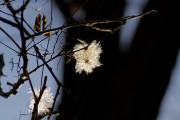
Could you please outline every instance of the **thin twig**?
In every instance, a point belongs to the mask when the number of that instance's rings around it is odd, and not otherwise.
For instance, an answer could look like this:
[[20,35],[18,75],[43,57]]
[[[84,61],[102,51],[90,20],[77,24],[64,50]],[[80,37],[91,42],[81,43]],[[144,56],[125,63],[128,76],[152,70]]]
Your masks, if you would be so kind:
[[19,54],[19,52],[18,52],[14,49],[4,43],[0,41],[1,45],[2,44],[13,51]]
[[4,33],[5,33],[7,37],[9,37],[10,40],[17,46],[20,51],[21,51],[21,48],[17,43],[5,30],[0,27],[0,30]]
[[54,107],[55,107],[55,103],[59,94],[60,88],[60,87],[59,85],[56,91],[56,94],[54,98],[54,101],[52,106],[51,111],[47,119],[50,120],[50,118],[53,113]]

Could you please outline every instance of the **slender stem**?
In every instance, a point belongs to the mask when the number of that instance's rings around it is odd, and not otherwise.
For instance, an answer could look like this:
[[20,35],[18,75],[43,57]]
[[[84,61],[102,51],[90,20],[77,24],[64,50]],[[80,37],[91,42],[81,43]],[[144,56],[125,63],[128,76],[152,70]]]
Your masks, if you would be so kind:
[[9,37],[12,42],[17,46],[20,51],[21,51],[21,48],[17,43],[5,30],[0,27],[0,30],[4,33],[5,33],[7,37]]

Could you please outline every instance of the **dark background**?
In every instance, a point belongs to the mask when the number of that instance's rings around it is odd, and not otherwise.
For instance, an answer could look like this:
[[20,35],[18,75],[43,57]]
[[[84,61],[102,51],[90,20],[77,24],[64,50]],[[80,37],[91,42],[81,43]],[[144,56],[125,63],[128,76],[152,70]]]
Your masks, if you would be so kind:
[[[134,37],[131,46],[127,52],[122,52],[119,46],[119,33],[118,31],[105,37],[101,41],[103,51],[100,60],[103,66],[96,68],[92,74],[88,75],[84,73],[80,75],[76,74],[74,67],[75,61],[73,60],[68,64],[65,65],[65,78],[64,85],[72,91],[68,94],[64,92],[63,98],[59,109],[61,113],[58,120],[155,120],[157,116],[161,101],[163,97],[170,78],[172,68],[174,66],[178,51],[179,51],[180,41],[178,33],[178,3],[167,0],[149,0],[148,4],[143,9],[143,13],[152,9],[157,10],[157,13],[144,16],[141,20]],[[122,17],[124,12],[125,0],[90,0],[82,7],[86,12],[86,20],[91,20],[112,19],[116,17]],[[78,28],[69,29],[67,38],[67,49],[71,49],[77,41],[77,37],[90,42],[104,35],[104,33],[94,31],[89,28],[77,27]],[[80,5],[84,4],[84,0],[75,0],[70,3],[63,2],[63,0],[56,1],[67,20],[71,15],[68,8],[75,3]],[[70,23],[77,22],[72,19],[68,22]]]

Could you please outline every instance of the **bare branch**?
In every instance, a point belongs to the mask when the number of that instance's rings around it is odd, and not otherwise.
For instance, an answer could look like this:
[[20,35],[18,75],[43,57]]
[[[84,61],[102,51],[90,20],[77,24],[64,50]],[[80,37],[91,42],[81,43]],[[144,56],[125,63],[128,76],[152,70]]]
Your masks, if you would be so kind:
[[[118,30],[116,29],[121,27],[120,26],[124,25],[127,20],[138,18],[142,17],[151,13],[156,12],[155,10],[151,10],[151,11],[144,13],[143,13],[139,15],[128,16],[126,17],[113,19],[107,20],[108,19],[102,20],[86,21],[83,22],[83,21],[79,23],[70,24],[55,28],[47,30],[42,31],[34,34],[27,37],[26,36],[26,40],[30,39],[31,38],[35,38],[33,37],[38,36],[47,32],[61,30],[68,29],[76,27],[80,27],[84,26],[85,27],[89,27],[93,29],[98,31],[112,33],[116,30]],[[119,23],[119,26],[118,27],[114,29],[105,29],[97,27],[94,25],[107,24],[109,23]]]
[[5,92],[1,91],[0,94],[2,96],[5,98],[7,98],[12,95],[15,95],[20,87],[27,79],[26,77],[22,76],[21,76],[17,82],[17,83],[12,84],[8,82],[6,83],[11,86],[12,86],[12,89],[7,92]]
[[58,79],[52,70],[52,69],[47,63],[44,59],[40,52],[39,53],[39,48],[36,46],[34,46],[36,53],[37,51],[38,57],[39,58],[40,58],[46,66],[49,71],[53,77],[56,82],[58,86],[61,86],[66,92],[67,90],[64,86]]
[[4,18],[0,17],[0,21],[1,21],[14,27],[19,29],[19,28],[18,24],[15,23],[11,21]]

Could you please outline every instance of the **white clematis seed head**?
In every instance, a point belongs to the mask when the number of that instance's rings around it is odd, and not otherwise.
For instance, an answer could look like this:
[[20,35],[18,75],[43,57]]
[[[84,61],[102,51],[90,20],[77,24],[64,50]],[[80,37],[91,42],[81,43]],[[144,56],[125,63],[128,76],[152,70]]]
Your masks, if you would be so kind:
[[[39,102],[38,107],[38,115],[46,115],[50,113],[50,107],[51,109],[54,101],[54,98],[53,93],[50,92],[50,87],[48,88],[46,88],[43,93]],[[29,106],[29,112],[30,112],[32,113],[34,108],[35,100],[33,95],[30,99]],[[40,89],[36,89],[36,88],[34,89],[36,97],[38,98],[40,94]],[[31,91],[27,93],[32,93],[32,91]]]
[[79,74],[83,71],[87,73],[87,74],[92,73],[94,68],[99,67],[102,65],[99,60],[100,59],[100,55],[102,52],[101,46],[99,41],[98,43],[96,40],[92,41],[92,43],[88,45],[85,41],[81,40],[80,41],[79,39],[80,43],[75,45],[73,51],[75,51],[73,55],[74,59],[75,57],[76,62],[75,67],[76,73],[80,73]]

